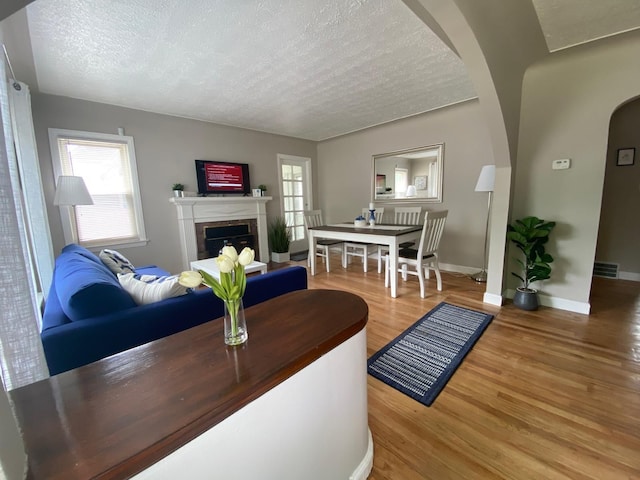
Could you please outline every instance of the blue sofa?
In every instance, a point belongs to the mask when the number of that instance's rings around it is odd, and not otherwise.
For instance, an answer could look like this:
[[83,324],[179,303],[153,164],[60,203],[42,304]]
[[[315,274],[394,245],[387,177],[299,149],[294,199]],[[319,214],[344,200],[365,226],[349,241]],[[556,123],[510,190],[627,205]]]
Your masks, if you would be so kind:
[[[66,246],[56,260],[52,284],[44,310],[41,337],[50,374],[54,375],[95,361],[142,344],[158,339],[223,316],[224,309],[223,302],[207,288],[198,289],[184,295],[145,305],[137,305],[126,291],[121,287],[115,274],[93,253],[78,245],[72,244]],[[288,292],[307,288],[307,275],[305,267],[293,266],[258,275],[249,276],[243,302],[248,307]],[[170,274],[155,266],[136,268],[136,273],[162,275]]]

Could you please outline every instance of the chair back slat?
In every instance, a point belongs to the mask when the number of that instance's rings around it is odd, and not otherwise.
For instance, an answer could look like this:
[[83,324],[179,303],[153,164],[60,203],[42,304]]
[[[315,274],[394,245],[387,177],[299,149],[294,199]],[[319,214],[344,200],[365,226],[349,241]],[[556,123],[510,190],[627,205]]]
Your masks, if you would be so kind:
[[444,228],[448,214],[448,210],[438,211],[426,212],[424,218],[424,224],[418,249],[418,259],[430,254],[437,254],[437,252]]
[[304,216],[305,226],[308,230],[309,227],[315,227],[324,225],[322,217],[322,210],[308,210],[304,212]]
[[420,224],[421,218],[421,207],[396,207],[394,210],[394,223],[399,224],[416,225]]

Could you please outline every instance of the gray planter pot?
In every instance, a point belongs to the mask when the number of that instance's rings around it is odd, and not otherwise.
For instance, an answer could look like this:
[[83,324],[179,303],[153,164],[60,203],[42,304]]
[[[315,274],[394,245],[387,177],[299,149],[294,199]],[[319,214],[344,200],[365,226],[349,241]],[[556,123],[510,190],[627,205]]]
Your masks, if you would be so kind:
[[513,304],[517,307],[521,309],[529,311],[533,311],[538,309],[538,301],[537,290],[533,289],[526,289],[522,287],[518,287],[515,293],[513,300]]
[[290,252],[281,253],[273,252],[271,254],[272,261],[276,263],[282,263],[290,261]]
[[180,198],[178,197],[184,197],[184,191],[180,190],[173,190],[174,197]]

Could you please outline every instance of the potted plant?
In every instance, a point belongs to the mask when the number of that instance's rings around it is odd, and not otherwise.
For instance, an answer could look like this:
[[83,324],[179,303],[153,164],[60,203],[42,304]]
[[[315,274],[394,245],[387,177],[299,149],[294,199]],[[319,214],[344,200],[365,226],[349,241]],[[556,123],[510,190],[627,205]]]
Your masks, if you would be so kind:
[[261,195],[264,196],[265,196],[265,192],[267,191],[267,186],[265,184],[261,184],[257,186],[261,191]]
[[184,195],[184,185],[180,183],[174,183],[172,187],[173,192],[175,197],[183,197]]
[[291,234],[290,229],[284,218],[279,216],[274,218],[268,225],[268,236],[271,247],[271,257],[273,262],[280,263],[285,262],[290,260],[290,255],[289,251]]
[[519,258],[515,258],[521,268],[521,273],[511,272],[514,276],[524,283],[516,289],[513,301],[514,305],[525,310],[536,310],[538,306],[537,290],[529,287],[533,282],[550,278],[551,270],[550,264],[555,259],[545,251],[545,245],[548,241],[550,232],[555,226],[555,222],[547,222],[532,215],[518,220],[507,226],[507,239],[514,243],[517,248],[523,253],[524,261]]

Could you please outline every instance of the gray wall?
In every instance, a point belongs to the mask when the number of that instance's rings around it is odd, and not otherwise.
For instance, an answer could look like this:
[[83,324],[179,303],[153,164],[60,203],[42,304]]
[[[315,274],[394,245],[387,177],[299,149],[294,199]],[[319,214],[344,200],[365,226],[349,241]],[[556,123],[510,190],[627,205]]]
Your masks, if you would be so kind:
[[117,134],[117,127],[123,127],[126,134],[134,138],[145,225],[149,241],[148,246],[122,249],[122,253],[136,265],[156,264],[174,273],[180,272],[180,250],[175,207],[168,202],[172,194],[171,186],[175,181],[185,184],[187,190],[197,191],[194,159],[208,159],[250,163],[251,185],[267,184],[269,195],[275,198],[267,204],[268,216],[280,214],[280,206],[277,169],[277,153],[308,157],[316,162],[316,143],[314,142],[219,125],[52,95],[34,94],[32,99],[34,124],[55,254],[59,253],[64,244],[59,209],[53,206],[54,182],[47,128],[59,128]]
[[[596,253],[596,261],[619,263],[620,277],[640,280],[640,255],[637,248],[640,243],[640,225],[638,210],[640,191],[640,132],[637,127],[640,122],[640,99],[628,103],[616,111],[611,118],[602,203]],[[635,163],[631,166],[616,166],[617,152],[619,148],[635,148]]]
[[[530,215],[559,222],[552,234],[548,250],[556,259],[551,279],[534,286],[548,296],[586,304],[589,300],[603,188],[610,120],[613,113],[619,106],[640,95],[640,63],[637,58],[640,47],[640,30],[597,42],[554,53],[548,59],[530,68],[525,76],[523,90],[521,128],[512,209],[512,218]],[[571,158],[571,169],[556,171],[551,170],[551,161],[562,158]]]
[[[441,243],[440,258],[442,263],[472,270],[482,267],[484,238],[487,214],[487,193],[474,193],[475,185],[482,166],[493,162],[489,136],[477,101],[470,101],[425,114],[393,122],[318,143],[317,177],[320,193],[319,207],[323,209],[326,222],[350,221],[372,200],[373,155],[440,143],[444,143],[444,161],[443,204],[422,204],[429,210],[449,209],[449,215]],[[376,204],[390,210],[394,206],[381,201]]]

